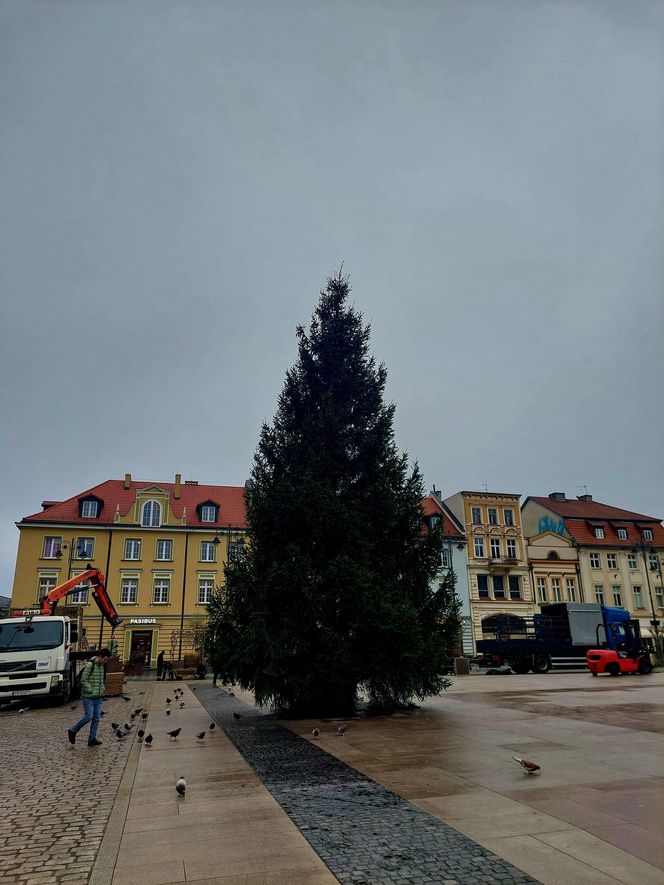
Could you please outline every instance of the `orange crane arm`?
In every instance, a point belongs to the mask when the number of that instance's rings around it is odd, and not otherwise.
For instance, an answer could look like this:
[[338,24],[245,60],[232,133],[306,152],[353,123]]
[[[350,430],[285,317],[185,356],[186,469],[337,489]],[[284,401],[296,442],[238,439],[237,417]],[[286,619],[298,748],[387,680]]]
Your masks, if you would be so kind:
[[107,593],[105,586],[105,576],[100,570],[89,565],[84,572],[73,577],[52,589],[44,599],[41,606],[41,615],[53,615],[58,601],[80,584],[89,580],[92,587],[92,596],[104,617],[111,625],[114,630],[122,621],[114,607]]

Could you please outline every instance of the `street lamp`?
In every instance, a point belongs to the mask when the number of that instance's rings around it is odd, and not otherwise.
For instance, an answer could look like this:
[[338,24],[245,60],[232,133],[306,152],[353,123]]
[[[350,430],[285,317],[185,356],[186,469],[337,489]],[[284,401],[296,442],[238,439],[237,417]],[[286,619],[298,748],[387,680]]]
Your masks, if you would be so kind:
[[72,541],[62,541],[55,555],[58,560],[62,560],[62,549],[68,550],[68,570],[67,579],[71,578],[72,560],[73,552],[76,551],[76,559],[84,559],[86,551],[84,539],[80,538],[72,538]]
[[[631,552],[635,554],[640,552],[643,558],[645,570],[652,615],[651,624],[653,628],[655,642],[656,654],[658,664],[662,664],[662,651],[659,630],[660,621],[657,617],[652,590],[650,578],[650,570],[656,571],[659,566],[661,576],[661,566],[654,547],[642,540],[632,546]],[[657,565],[649,566],[648,557],[654,555],[657,559]]]

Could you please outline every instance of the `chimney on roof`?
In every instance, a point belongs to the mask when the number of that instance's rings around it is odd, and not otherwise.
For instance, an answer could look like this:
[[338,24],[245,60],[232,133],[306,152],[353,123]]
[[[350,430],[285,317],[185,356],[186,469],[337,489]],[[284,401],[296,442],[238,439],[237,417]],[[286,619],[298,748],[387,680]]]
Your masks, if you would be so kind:
[[176,500],[180,498],[181,480],[181,474],[177,473],[175,476],[174,493],[174,497]]
[[566,497],[564,492],[555,492],[548,495],[549,499],[557,501],[565,501]]
[[592,502],[593,500],[592,495],[588,494],[585,494],[577,497],[578,500],[584,502]]
[[130,473],[126,473],[124,479],[124,490],[129,490],[131,487],[131,475]]
[[441,491],[436,489],[435,484],[433,484],[432,487],[431,496],[436,499],[439,503],[442,503],[442,495]]

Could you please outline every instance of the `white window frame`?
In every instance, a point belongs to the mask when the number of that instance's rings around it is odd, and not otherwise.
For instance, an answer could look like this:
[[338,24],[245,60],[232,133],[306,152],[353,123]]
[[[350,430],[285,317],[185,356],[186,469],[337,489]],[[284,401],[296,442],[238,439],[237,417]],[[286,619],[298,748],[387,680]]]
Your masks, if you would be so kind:
[[503,510],[504,522],[506,526],[514,526],[513,512],[513,508],[504,508]]
[[[141,557],[141,551],[142,543],[141,539],[131,538],[125,538],[123,553],[123,561],[140,561]],[[137,553],[139,555],[133,556],[128,555],[128,545],[136,545]]]
[[[200,562],[216,562],[216,545],[211,541],[200,541]],[[205,556],[204,552],[210,553],[210,556]]]
[[[474,525],[482,525],[482,518],[481,507],[477,506],[471,506],[471,523]],[[478,518],[476,520],[476,514]]]
[[121,577],[121,582],[120,605],[134,605],[138,604],[138,586],[139,580],[137,576],[125,575]]
[[651,529],[643,529],[643,536],[644,540],[652,541],[653,539],[653,534]]
[[575,578],[571,577],[566,577],[566,585],[567,601],[572,602],[576,602],[576,583]]
[[604,528],[600,527],[595,527],[594,532],[596,538],[599,539],[604,539],[605,535]]
[[[170,577],[166,576],[155,576],[153,583],[153,605],[168,605],[170,598]],[[161,598],[165,595],[165,599]]]
[[631,570],[638,570],[638,564],[636,554],[630,553],[627,556],[628,568]]
[[[67,604],[76,604],[87,605],[89,601],[90,582],[87,580],[76,586],[65,598]],[[71,577],[76,577],[78,573],[74,573]]]
[[619,566],[618,565],[618,559],[617,554],[613,553],[607,553],[607,568],[610,570],[617,570]]
[[601,557],[599,553],[590,553],[589,555],[590,561],[590,565],[591,569],[601,569]]
[[99,502],[95,500],[86,500],[81,503],[81,518],[95,518],[98,516],[99,508]]
[[632,588],[634,603],[635,608],[644,609],[645,607],[643,603],[643,594],[641,585],[634,585]]
[[537,576],[537,590],[538,602],[543,603],[548,603],[547,582],[546,578],[542,576]]
[[[156,543],[155,554],[155,561],[168,562],[173,561],[173,539],[158,539]],[[163,550],[161,545],[168,545],[167,549],[169,553],[168,557],[163,555]]]
[[202,605],[206,605],[210,603],[212,594],[214,590],[214,578],[207,576],[199,576],[198,581],[198,604]]
[[440,567],[444,569],[449,569],[451,566],[451,560],[449,548],[445,546],[441,549],[440,558]]
[[478,535],[474,535],[474,554],[475,558],[484,558],[485,551],[484,550],[484,536]]
[[596,603],[601,604],[605,604],[605,600],[604,587],[603,585],[594,585],[594,590]]
[[516,538],[506,538],[507,557],[517,559],[517,553]]
[[210,504],[206,504],[201,506],[200,511],[200,521],[204,523],[214,523],[216,520],[216,507]]
[[648,564],[651,571],[658,571],[660,562],[659,558],[657,554],[649,554],[648,560]]
[[613,585],[612,588],[613,605],[622,608],[623,606],[622,589],[622,585]]
[[496,537],[490,537],[490,543],[491,559],[497,559],[501,558],[501,551],[500,538]]
[[57,559],[59,558],[57,554],[61,552],[62,548],[62,536],[45,536],[43,540],[42,553],[42,559]]
[[624,528],[618,528],[617,530],[617,534],[618,538],[622,540],[626,540],[628,538],[628,534],[626,529]]
[[[72,559],[82,561],[91,561],[94,557],[94,538],[89,536],[84,537],[79,537],[75,539],[74,549]],[[81,553],[82,546],[85,546],[85,552]]]
[[38,601],[42,602],[49,592],[57,586],[58,579],[58,575],[47,575],[43,574],[39,576],[37,594]]
[[497,507],[488,507],[487,512],[488,524],[493,525],[498,525],[498,511]]
[[145,527],[161,527],[161,503],[157,500],[153,499],[149,499],[142,504],[141,509],[141,525]]
[[559,577],[556,576],[551,578],[551,584],[552,602],[557,603],[562,602],[562,594],[561,581]]
[[656,606],[661,609],[664,608],[664,588],[660,587],[655,587],[655,594]]

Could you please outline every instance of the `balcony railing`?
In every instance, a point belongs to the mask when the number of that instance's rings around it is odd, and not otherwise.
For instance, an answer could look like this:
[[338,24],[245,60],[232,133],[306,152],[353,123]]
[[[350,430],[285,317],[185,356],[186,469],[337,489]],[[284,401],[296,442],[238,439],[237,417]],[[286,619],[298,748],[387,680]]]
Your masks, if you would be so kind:
[[507,567],[514,566],[518,565],[519,561],[517,557],[504,556],[506,557],[493,557],[488,559],[488,565],[491,569],[491,567]]

